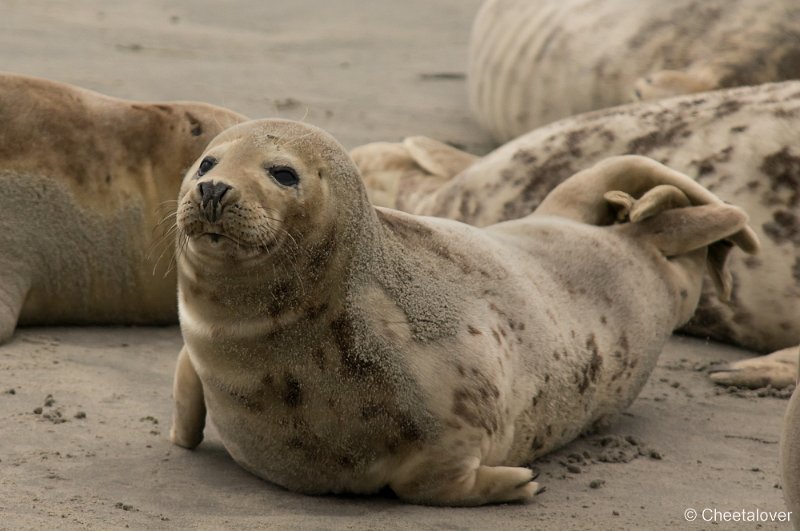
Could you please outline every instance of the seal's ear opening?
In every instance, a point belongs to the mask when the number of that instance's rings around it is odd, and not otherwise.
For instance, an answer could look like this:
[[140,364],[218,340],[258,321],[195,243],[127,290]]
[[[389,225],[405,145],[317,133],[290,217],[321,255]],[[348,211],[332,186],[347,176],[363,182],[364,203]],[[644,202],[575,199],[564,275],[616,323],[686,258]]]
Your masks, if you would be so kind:
[[460,150],[442,142],[423,136],[415,136],[404,139],[403,145],[416,163],[426,171],[437,177],[451,178],[455,176],[478,160],[477,156]]

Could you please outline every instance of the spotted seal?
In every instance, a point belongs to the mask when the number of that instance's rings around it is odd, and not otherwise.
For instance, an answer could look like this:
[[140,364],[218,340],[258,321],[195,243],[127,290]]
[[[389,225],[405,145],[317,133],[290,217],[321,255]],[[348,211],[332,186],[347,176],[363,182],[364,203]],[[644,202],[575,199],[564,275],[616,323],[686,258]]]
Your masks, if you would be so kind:
[[793,0],[643,0],[487,0],[476,15],[470,38],[468,84],[471,110],[500,143],[563,117],[631,102],[634,98],[647,100],[725,88],[800,78],[800,4]]
[[639,392],[672,330],[690,318],[700,294],[702,274],[708,260],[724,294],[729,288],[723,266],[732,241],[753,253],[758,245],[741,209],[725,204],[689,178],[641,156],[610,159],[564,182],[531,216],[481,229],[446,219],[419,217],[370,205],[354,162],[333,138],[313,126],[282,120],[261,120],[236,126],[219,135],[185,176],[178,202],[178,274],[180,322],[185,342],[175,373],[172,441],[190,448],[201,442],[206,410],[230,455],[248,471],[294,491],[312,494],[345,492],[374,493],[387,485],[405,501],[428,504],[471,505],[529,499],[539,488],[526,464],[629,405]]
[[[116,99],[73,86],[21,75],[1,74],[0,85],[0,213],[0,343],[9,339],[18,323],[34,325],[57,324],[160,324],[177,322],[176,280],[174,272],[166,274],[168,258],[155,267],[147,253],[161,251],[155,244],[161,232],[155,230],[161,217],[175,208],[163,202],[173,201],[186,168],[197,158],[211,137],[244,118],[231,111],[201,103],[180,102],[148,103]],[[168,238],[170,257],[173,239]]]
[[[612,155],[637,154],[649,156],[694,178],[726,201],[742,206],[747,212],[764,248],[759,257],[732,255],[730,269],[734,281],[731,302],[722,304],[707,284],[695,316],[682,331],[701,337],[731,343],[764,353],[798,345],[800,339],[800,271],[800,82],[793,81],[679,97],[657,102],[633,104],[568,118],[521,136],[447,178],[437,174],[428,176],[437,185],[423,196],[411,194],[404,183],[409,165],[396,151],[388,158],[379,143],[357,148],[352,152],[370,188],[383,192],[373,199],[415,214],[446,217],[481,226],[521,217],[533,211],[554,187],[580,169]],[[787,363],[780,355],[716,368],[713,378],[722,383],[758,388],[768,382],[778,387],[794,382],[796,358]],[[417,142],[417,151],[407,151],[404,159],[416,159],[423,143]],[[463,166],[464,157],[457,157],[450,166]],[[424,178],[416,169],[412,176],[415,183]]]

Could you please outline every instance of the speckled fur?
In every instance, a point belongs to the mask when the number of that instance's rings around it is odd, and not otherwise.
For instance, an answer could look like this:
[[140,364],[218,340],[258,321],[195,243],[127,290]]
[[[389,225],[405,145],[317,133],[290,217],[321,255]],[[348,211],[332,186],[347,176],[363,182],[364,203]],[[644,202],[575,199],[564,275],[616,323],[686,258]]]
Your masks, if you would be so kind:
[[10,339],[16,324],[168,323],[177,321],[174,273],[164,276],[169,258],[154,271],[154,261],[147,257],[159,235],[155,226],[171,209],[161,202],[173,200],[184,172],[213,136],[242,118],[232,112],[201,103],[146,103],[118,100],[75,87],[24,76],[0,74],[0,281],[0,342]]
[[547,0],[488,0],[481,8],[475,20],[470,41],[468,83],[471,105],[478,119],[501,142],[563,117],[626,103],[636,98],[653,99],[724,88],[800,78],[800,4],[792,0]]
[[[495,150],[407,209],[410,213],[446,217],[481,226],[521,217],[533,211],[555,186],[580,169],[590,166],[608,156],[633,153],[649,156],[690,176],[730,203],[740,205],[747,211],[764,247],[759,257],[731,256],[730,267],[734,282],[730,305],[719,302],[709,284],[706,288],[694,319],[683,330],[689,333],[747,347],[762,353],[800,344],[800,254],[800,82],[791,81],[754,87],[724,90],[654,102],[629,105],[568,118],[529,133]],[[380,153],[373,149],[367,182],[404,178],[392,172],[380,173]],[[397,197],[394,204],[406,204],[404,197]]]
[[[197,164],[189,170],[180,194],[179,225],[187,239],[179,258],[179,303],[185,346],[176,371],[172,441],[191,448],[202,439],[204,403],[228,451],[238,463],[259,476],[296,491],[373,493],[388,485],[404,500],[421,503],[468,505],[529,499],[538,488],[525,464],[627,406],[639,392],[670,332],[691,315],[699,295],[707,245],[728,235],[752,252],[756,246],[741,210],[726,205],[686,177],[641,157],[613,159],[567,182],[543,203],[539,214],[482,229],[449,220],[420,217],[371,206],[354,165],[334,139],[314,127],[280,120],[265,120],[234,127],[213,140],[205,153],[219,162],[200,177]],[[657,184],[676,185],[695,206],[664,211],[640,222],[614,225],[613,210],[602,196],[609,185],[638,197]],[[220,219],[213,222],[203,214],[198,187],[211,181],[231,186],[220,201]],[[299,186],[282,186],[270,177],[269,167],[292,166],[299,176]],[[270,218],[235,219],[236,208],[269,208]],[[323,261],[312,251],[329,239]],[[585,193],[576,199],[572,185]]]

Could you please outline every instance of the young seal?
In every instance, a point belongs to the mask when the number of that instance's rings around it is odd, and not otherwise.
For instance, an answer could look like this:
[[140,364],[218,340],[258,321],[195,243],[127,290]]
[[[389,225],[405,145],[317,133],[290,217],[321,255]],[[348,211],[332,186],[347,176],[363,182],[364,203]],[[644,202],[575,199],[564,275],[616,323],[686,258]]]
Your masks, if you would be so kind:
[[611,159],[575,176],[553,192],[532,216],[482,229],[449,220],[419,217],[370,205],[355,165],[335,139],[313,127],[279,119],[240,124],[217,136],[187,174],[178,199],[178,273],[180,321],[186,345],[179,355],[174,387],[175,406],[171,440],[190,449],[201,441],[206,409],[231,457],[254,474],[295,491],[314,494],[343,492],[372,493],[387,485],[405,501],[429,504],[471,505],[529,499],[539,488],[525,464],[577,436],[581,431],[626,407],[639,392],[672,330],[690,317],[697,302],[707,256],[724,293],[728,288],[723,263],[733,241],[751,253],[758,245],[741,209],[725,204],[690,179],[642,156]]
[[795,0],[596,0],[487,0],[476,15],[470,38],[468,84],[471,108],[481,124],[491,132],[500,143],[564,117],[630,102],[635,98],[648,100],[718,89],[800,78],[800,4]]
[[[800,530],[800,377],[797,378],[797,386],[786,411],[784,429],[781,441],[781,459],[783,491],[789,509],[792,513],[792,521],[796,530]],[[795,358],[800,353],[799,349],[794,349]]]
[[68,85],[25,76],[1,74],[0,83],[0,201],[0,344],[10,338],[18,324],[161,324],[177,322],[176,280],[174,272],[165,275],[175,241],[169,238],[167,257],[155,269],[147,251],[159,254],[157,226],[160,218],[172,209],[164,202],[173,201],[185,171],[218,132],[244,119],[239,114],[206,104],[184,102],[150,103],[120,100]]
[[[763,246],[760,257],[731,256],[730,271],[734,278],[731,302],[723,305],[707,284],[695,315],[682,332],[731,343],[763,353],[798,345],[800,339],[800,250],[800,92],[800,81],[789,82],[725,90],[649,103],[634,104],[568,118],[529,133],[501,147],[447,180],[440,174],[429,180],[439,185],[422,196],[410,194],[403,168],[410,166],[398,152],[389,157],[378,143],[353,149],[353,158],[364,171],[373,198],[415,214],[446,217],[481,226],[521,217],[533,211],[554,187],[579,170],[610,156],[634,153],[649,156],[694,178],[723,199],[746,210]],[[796,356],[787,364],[781,355],[716,368],[715,379],[721,383],[751,387],[787,385],[795,380]],[[421,142],[417,141],[417,150],[406,152],[405,159],[419,159]],[[420,181],[425,178],[414,172],[408,180]]]

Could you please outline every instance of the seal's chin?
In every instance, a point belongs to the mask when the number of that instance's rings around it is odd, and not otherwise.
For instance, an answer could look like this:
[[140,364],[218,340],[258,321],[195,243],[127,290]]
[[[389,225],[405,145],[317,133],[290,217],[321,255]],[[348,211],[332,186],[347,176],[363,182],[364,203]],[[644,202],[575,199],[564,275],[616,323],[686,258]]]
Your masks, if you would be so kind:
[[224,258],[238,260],[246,260],[268,255],[273,245],[268,244],[256,246],[240,241],[226,234],[211,232],[203,232],[189,237],[189,250],[199,256],[210,258]]

